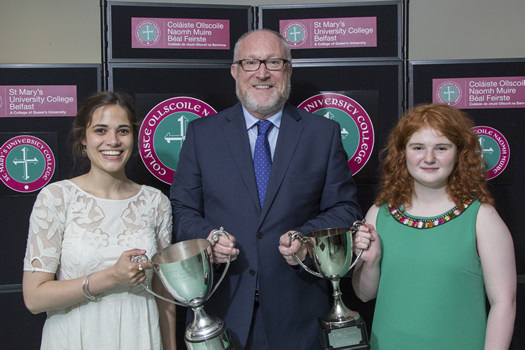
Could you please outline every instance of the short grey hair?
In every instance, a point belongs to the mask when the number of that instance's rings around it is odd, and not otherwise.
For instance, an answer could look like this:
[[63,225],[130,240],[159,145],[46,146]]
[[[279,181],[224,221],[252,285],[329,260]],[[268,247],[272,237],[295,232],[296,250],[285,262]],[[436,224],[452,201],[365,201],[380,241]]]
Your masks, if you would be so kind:
[[239,48],[243,40],[248,36],[253,33],[262,31],[270,33],[274,35],[280,40],[283,45],[285,49],[285,53],[286,57],[283,57],[286,59],[291,61],[292,60],[291,49],[289,44],[286,38],[285,38],[278,32],[270,29],[266,29],[262,28],[264,29],[259,29],[251,31],[248,32],[242,35],[237,41],[234,48],[234,62],[237,61],[238,56],[237,58]]

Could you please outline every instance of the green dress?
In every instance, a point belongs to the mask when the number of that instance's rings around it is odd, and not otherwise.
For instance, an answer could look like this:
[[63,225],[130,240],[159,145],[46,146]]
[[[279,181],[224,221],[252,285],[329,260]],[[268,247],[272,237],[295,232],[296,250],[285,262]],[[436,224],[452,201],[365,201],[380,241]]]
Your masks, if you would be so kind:
[[[423,350],[427,349],[438,350],[478,350],[484,347],[486,324],[485,290],[480,260],[476,248],[475,224],[480,202],[475,200],[466,210],[453,219],[437,226],[424,229],[413,228],[400,223],[391,215],[387,206],[383,204],[378,212],[377,226],[382,248],[381,276],[371,334],[371,350]],[[416,217],[416,219],[432,219]]]

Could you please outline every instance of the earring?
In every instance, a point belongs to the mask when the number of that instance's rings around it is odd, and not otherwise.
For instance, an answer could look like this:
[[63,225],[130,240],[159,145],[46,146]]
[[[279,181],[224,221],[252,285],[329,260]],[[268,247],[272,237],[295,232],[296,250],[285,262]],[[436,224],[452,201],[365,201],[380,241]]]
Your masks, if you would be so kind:
[[85,157],[87,156],[87,150],[85,145],[81,146],[83,147],[81,153],[82,156]]

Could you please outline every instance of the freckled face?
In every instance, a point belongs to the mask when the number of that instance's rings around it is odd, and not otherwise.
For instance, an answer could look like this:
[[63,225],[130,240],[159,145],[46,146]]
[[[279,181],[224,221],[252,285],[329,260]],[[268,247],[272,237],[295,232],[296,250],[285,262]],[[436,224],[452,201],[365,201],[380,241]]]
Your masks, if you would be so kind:
[[[263,63],[257,71],[248,72],[243,70],[240,64],[233,64],[231,67],[231,73],[236,81],[236,92],[239,99],[246,109],[253,115],[258,118],[263,119],[268,117],[275,113],[282,107],[289,97],[291,87],[290,80],[292,67],[286,62],[283,70],[277,71],[268,71]],[[280,39],[270,32],[261,31],[250,34],[241,42],[235,60],[250,59],[256,59],[265,60],[271,58],[283,58],[287,59],[285,48]]]
[[446,186],[448,182],[448,178],[453,171],[457,158],[457,146],[436,130],[428,127],[413,134],[407,143],[406,148],[406,160],[409,173],[414,179],[416,185],[432,188],[441,188]]
[[87,155],[91,163],[91,170],[100,170],[111,173],[118,172],[123,172],[125,165],[129,159],[133,150],[133,139],[132,126],[130,122],[126,111],[121,107],[117,105],[98,107],[93,113],[91,122],[86,129],[86,138],[83,143],[86,147]]

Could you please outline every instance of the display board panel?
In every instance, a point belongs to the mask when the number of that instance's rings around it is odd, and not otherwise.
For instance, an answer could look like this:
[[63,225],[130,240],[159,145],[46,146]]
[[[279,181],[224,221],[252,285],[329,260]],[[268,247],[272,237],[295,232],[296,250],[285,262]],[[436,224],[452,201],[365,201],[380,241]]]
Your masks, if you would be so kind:
[[354,62],[327,64],[294,64],[292,78],[292,90],[290,98],[290,102],[294,105],[314,113],[323,115],[340,123],[342,140],[349,159],[349,165],[353,171],[355,180],[358,185],[359,202],[365,212],[372,205],[376,192],[376,186],[378,182],[379,167],[378,152],[384,147],[389,130],[394,126],[402,112],[402,61],[389,61],[387,62]]
[[[52,181],[73,175],[71,169],[72,160],[70,149],[66,146],[67,137],[70,130],[71,123],[82,101],[92,94],[100,90],[101,86],[101,65],[73,65],[0,65],[0,138],[0,148],[7,161],[12,147],[20,147],[27,141],[29,146],[33,145],[42,152],[45,159],[49,159],[49,152],[53,153],[55,168]],[[35,192],[38,188],[30,185],[32,176],[36,175],[23,172],[18,177],[16,172],[10,173],[11,167],[28,171],[33,166],[38,169],[44,162],[28,163],[31,157],[28,153],[25,163],[17,162],[24,157],[17,154],[12,156],[17,158],[16,164],[6,166],[2,178],[4,182],[0,188],[0,195],[11,195]],[[20,140],[14,139],[12,145],[6,143],[10,138],[25,135],[33,135],[36,139]],[[36,133],[46,133],[40,146]],[[14,180],[26,184],[18,186],[11,186]],[[53,145],[49,151],[46,145],[49,140]],[[27,181],[21,177],[28,177]],[[48,163],[45,167],[53,165]]]
[[496,201],[496,208],[513,235],[516,255],[518,275],[525,275],[525,240],[520,222],[521,209],[523,205],[521,201],[525,192],[525,185],[520,176],[525,170],[525,165],[522,160],[525,156],[525,146],[520,140],[520,131],[525,130],[525,59],[501,59],[495,60],[416,61],[410,62],[409,66],[410,84],[409,88],[410,98],[410,106],[428,102],[445,103],[465,111],[472,117],[477,126],[475,130],[479,137],[483,154],[487,163],[489,187]]
[[307,62],[314,61],[355,60],[403,59],[404,35],[403,15],[404,7],[401,1],[366,2],[298,5],[267,5],[258,7],[258,27],[271,29],[280,32],[290,43],[294,60]]
[[170,65],[137,65],[109,64],[109,89],[123,91],[134,97],[137,116],[142,123],[139,141],[141,148],[140,155],[128,161],[128,175],[136,182],[157,187],[167,194],[178,162],[178,156],[188,122],[196,118],[212,114],[232,106],[238,101],[235,92],[235,82],[230,73],[230,64]]
[[107,2],[107,53],[108,62],[196,62],[200,61],[217,62],[230,62],[233,56],[233,51],[235,43],[240,36],[252,28],[252,6],[214,5],[157,3]]
[[[3,220],[2,236],[4,243],[1,247],[0,251],[8,266],[0,276],[0,285],[15,285],[22,282],[22,263],[25,253],[28,230],[29,217],[35,199],[39,189],[49,183],[74,176],[73,161],[68,136],[74,116],[82,101],[100,89],[101,73],[101,65],[72,65],[0,65],[0,106],[3,110],[0,119],[0,175],[3,179],[0,183],[0,210]],[[60,100],[64,108],[53,104]],[[10,113],[25,111],[33,114]]]

